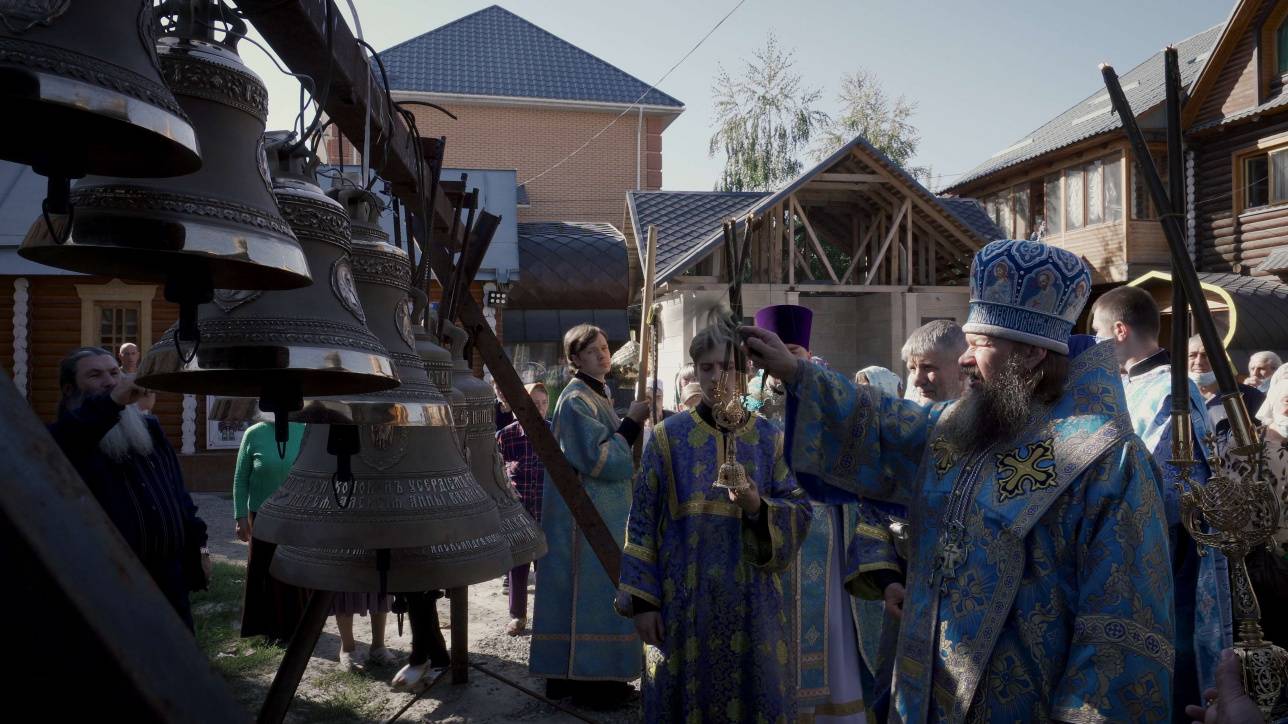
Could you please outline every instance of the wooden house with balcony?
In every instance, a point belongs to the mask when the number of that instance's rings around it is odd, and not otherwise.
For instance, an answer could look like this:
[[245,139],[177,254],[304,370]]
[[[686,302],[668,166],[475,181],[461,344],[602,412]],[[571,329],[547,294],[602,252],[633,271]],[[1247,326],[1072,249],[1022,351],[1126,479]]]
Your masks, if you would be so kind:
[[[945,193],[979,200],[998,227],[1010,238],[1027,238],[1038,232],[1045,242],[1073,251],[1089,263],[1095,285],[1124,283],[1150,270],[1169,267],[1167,246],[1154,210],[1106,91],[1101,87],[1058,116],[990,158],[945,189]],[[1166,179],[1163,55],[1161,51],[1120,76],[1124,92],[1151,144],[1151,152]],[[1177,43],[1183,85],[1192,84],[1206,65],[1224,27],[1216,26]],[[1098,76],[1088,72],[1089,85]]]

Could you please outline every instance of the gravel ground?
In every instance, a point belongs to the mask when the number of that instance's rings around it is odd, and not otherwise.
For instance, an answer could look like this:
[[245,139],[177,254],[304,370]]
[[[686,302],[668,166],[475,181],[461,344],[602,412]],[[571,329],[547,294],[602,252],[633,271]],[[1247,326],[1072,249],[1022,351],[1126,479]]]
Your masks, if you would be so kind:
[[[401,664],[356,674],[343,674],[338,667],[339,635],[331,618],[320,637],[288,719],[293,722],[336,721],[385,721],[410,701],[411,695],[389,692],[387,684]],[[496,723],[509,722],[572,722],[580,720],[472,668],[468,684],[454,685],[445,680],[433,688],[400,717],[399,721]],[[509,637],[504,631],[509,619],[508,600],[499,579],[470,587],[468,632],[470,661],[533,691],[544,691],[544,681],[527,673],[530,637]],[[192,495],[209,527],[209,547],[214,559],[244,566],[248,546],[233,536],[231,497],[211,494]],[[257,710],[271,680],[271,674],[257,681],[233,681],[235,695],[253,711]],[[610,713],[577,710],[585,720],[615,724],[640,720],[638,706]],[[387,646],[402,658],[410,651],[410,629],[405,624],[402,636],[398,634],[395,617],[391,615],[386,634]],[[354,700],[361,715],[335,715],[334,706],[340,687],[346,700]],[[355,635],[362,650],[370,640],[369,618],[355,621]],[[445,625],[449,621],[447,600],[440,601],[440,619]],[[450,639],[449,629],[443,634]]]

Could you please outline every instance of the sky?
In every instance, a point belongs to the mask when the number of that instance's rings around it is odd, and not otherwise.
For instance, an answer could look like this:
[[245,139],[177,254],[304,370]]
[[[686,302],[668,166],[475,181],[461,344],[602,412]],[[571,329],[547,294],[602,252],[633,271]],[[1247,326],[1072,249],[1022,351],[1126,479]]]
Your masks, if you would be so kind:
[[[721,66],[736,74],[771,31],[793,55],[804,85],[822,90],[821,111],[837,113],[835,94],[845,73],[863,68],[873,73],[891,96],[904,96],[918,108],[912,119],[922,138],[913,165],[931,167],[940,187],[1027,135],[1030,131],[1102,87],[1097,64],[1110,61],[1122,74],[1167,45],[1226,21],[1234,0],[850,0],[745,0],[735,13],[658,87],[686,104],[686,110],[663,134],[663,188],[674,190],[711,190],[724,161],[707,156],[708,141],[713,130],[712,81]],[[653,0],[646,4],[616,0],[503,0],[501,6],[652,85],[724,16],[739,0]],[[380,51],[494,3],[469,0],[354,0],[365,39]],[[289,128],[299,109],[299,82],[279,72],[260,49],[243,46],[242,57],[267,83],[270,95],[270,128]],[[348,19],[345,0],[336,0]]]

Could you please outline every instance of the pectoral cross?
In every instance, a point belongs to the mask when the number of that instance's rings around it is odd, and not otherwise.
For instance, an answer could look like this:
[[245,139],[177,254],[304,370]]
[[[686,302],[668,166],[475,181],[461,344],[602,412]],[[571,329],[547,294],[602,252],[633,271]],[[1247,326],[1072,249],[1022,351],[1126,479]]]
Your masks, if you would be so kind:
[[969,546],[964,539],[964,530],[961,526],[953,525],[941,534],[935,561],[935,567],[939,573],[941,581],[955,577],[957,568],[965,562],[969,553]]

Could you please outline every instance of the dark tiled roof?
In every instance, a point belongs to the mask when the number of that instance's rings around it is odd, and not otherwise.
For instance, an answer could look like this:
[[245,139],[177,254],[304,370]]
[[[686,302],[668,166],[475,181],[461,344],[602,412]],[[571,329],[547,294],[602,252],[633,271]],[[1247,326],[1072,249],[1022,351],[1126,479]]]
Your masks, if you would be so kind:
[[[960,178],[945,190],[949,191],[999,171],[1086,139],[1120,128],[1121,124],[1103,88],[1098,88],[1096,92],[1006,149],[985,161]],[[1119,77],[1132,110],[1139,114],[1163,102],[1165,96],[1163,55],[1161,51]],[[1220,24],[1176,44],[1183,86],[1190,85],[1204,65],[1224,26]]]
[[986,240],[990,241],[1003,238],[1004,234],[1000,230],[988,216],[986,211],[981,203],[974,199],[962,197],[948,197],[942,196],[937,198],[938,202],[965,225]]
[[635,103],[684,109],[681,102],[634,77],[495,4],[385,50],[380,55],[389,74],[389,83],[393,90],[627,104]]
[[516,309],[625,309],[628,296],[628,266],[625,238],[614,226],[604,223],[542,222],[518,224],[518,240],[520,279],[509,289],[507,305]]
[[758,201],[770,195],[769,192],[632,191],[628,193],[628,204],[635,231],[638,255],[642,260],[645,254],[646,232],[649,225],[657,225],[658,246],[656,267],[658,280],[666,280],[679,271],[679,267],[702,250],[713,235],[719,236],[722,222],[731,217],[741,216]]

